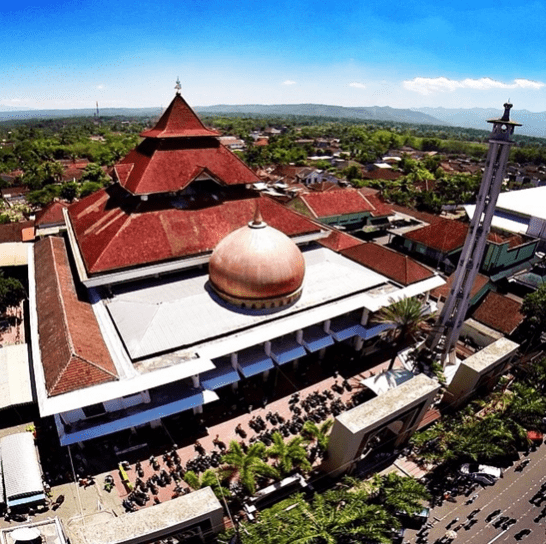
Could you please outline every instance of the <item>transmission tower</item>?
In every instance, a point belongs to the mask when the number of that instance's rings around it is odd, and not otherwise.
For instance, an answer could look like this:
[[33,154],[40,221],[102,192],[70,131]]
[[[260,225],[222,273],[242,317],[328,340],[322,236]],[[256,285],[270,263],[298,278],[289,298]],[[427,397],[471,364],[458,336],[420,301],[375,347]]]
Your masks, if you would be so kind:
[[445,367],[447,357],[451,363],[455,363],[455,349],[469,304],[471,290],[480,267],[497,200],[505,174],[510,148],[514,142],[510,140],[516,126],[521,126],[521,124],[510,120],[510,111],[512,104],[506,102],[503,117],[487,121],[493,125],[489,140],[489,146],[486,164],[474,212],[460,258],[455,272],[452,287],[436,324],[425,345],[432,352],[440,353],[441,363]]

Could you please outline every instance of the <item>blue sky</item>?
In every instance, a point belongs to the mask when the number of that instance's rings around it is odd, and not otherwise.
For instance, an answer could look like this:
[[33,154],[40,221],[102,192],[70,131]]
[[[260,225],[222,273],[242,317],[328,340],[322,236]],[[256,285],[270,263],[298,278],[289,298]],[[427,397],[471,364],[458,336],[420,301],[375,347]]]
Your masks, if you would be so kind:
[[166,106],[173,97],[176,78],[180,77],[183,95],[191,105],[236,104],[320,103],[347,106],[437,107],[500,107],[510,97],[515,110],[546,111],[546,48],[544,37],[546,22],[546,1],[497,0],[448,2],[423,0],[381,2],[373,0],[272,1],[162,0],[146,3],[123,0],[80,0],[36,2],[20,0],[0,9],[0,105],[27,108],[59,108],[102,107]]

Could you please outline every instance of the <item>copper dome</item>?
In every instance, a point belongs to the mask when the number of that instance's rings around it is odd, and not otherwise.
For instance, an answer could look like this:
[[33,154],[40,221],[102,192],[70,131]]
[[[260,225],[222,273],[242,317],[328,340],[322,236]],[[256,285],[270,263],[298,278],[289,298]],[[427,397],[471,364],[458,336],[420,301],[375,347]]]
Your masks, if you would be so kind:
[[209,264],[209,278],[214,290],[225,300],[241,307],[254,308],[269,308],[283,306],[296,300],[300,294],[305,272],[305,263],[301,252],[294,242],[283,233],[267,225],[258,210],[253,221],[226,236],[214,249]]

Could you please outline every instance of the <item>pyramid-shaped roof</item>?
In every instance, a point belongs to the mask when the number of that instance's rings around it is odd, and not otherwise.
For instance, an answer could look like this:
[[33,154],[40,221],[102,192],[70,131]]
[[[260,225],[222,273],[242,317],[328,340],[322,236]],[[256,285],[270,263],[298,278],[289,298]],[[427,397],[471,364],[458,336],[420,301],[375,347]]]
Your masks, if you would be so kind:
[[152,129],[142,132],[141,136],[148,138],[172,138],[187,137],[216,136],[220,135],[217,131],[206,128],[196,114],[179,93],[177,92],[174,98],[157,123]]
[[221,185],[238,185],[255,183],[260,181],[256,174],[232,152],[220,143],[216,137],[218,133],[205,127],[178,92],[169,106],[155,127],[141,134],[146,139],[114,166],[114,177],[126,190],[135,195],[146,195],[177,192],[183,190],[194,180],[203,175],[211,178]]

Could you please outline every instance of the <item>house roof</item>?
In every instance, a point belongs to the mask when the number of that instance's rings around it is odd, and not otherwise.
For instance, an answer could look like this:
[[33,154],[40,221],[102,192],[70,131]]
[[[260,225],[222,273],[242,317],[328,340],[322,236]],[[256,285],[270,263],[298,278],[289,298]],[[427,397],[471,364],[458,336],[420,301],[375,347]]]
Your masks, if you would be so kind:
[[403,237],[431,248],[444,253],[455,251],[463,247],[468,231],[468,225],[461,222],[444,218],[441,218],[433,224],[404,233]]
[[131,194],[142,195],[180,191],[187,187],[191,182],[202,174],[208,175],[223,185],[247,184],[259,182],[259,177],[232,152],[213,137],[197,137],[193,138],[177,138],[167,139],[147,138],[118,163],[114,166],[114,178]]
[[362,244],[361,240],[341,231],[334,229],[332,229],[331,233],[327,237],[320,240],[319,241],[320,244],[334,251],[339,252],[345,249]]
[[386,207],[374,196],[372,199],[355,189],[349,188],[345,189],[331,191],[307,193],[298,197],[308,208],[316,218],[321,218],[354,213],[362,213],[369,212],[372,216],[385,215]]
[[473,314],[473,318],[487,326],[492,328],[507,335],[511,335],[520,324],[524,318],[520,311],[521,307],[521,302],[495,292],[489,292],[483,301]]
[[340,251],[345,256],[381,274],[386,276],[400,284],[406,286],[435,276],[435,274],[428,268],[407,256],[385,247],[374,243],[364,243]]
[[37,242],[34,247],[35,255],[36,298],[38,321],[39,344],[46,388],[49,397],[110,381],[117,380],[117,372],[103,339],[91,305],[79,299],[73,281],[64,240],[59,237],[47,237]]
[[69,205],[62,202],[56,201],[47,206],[36,214],[35,225],[38,227],[48,225],[64,225],[65,223],[63,211]]
[[[447,279],[445,284],[433,290],[431,294],[438,299],[447,299],[455,277],[455,273],[452,273]],[[477,295],[489,282],[489,278],[481,274],[477,274],[477,275],[471,290],[470,297],[471,299]]]
[[86,197],[68,208],[70,219],[88,274],[93,274],[151,264],[210,252],[230,232],[245,225],[253,216],[258,202],[263,218],[268,224],[290,236],[320,232],[320,227],[311,221],[266,197],[256,197],[256,193],[236,188],[229,192],[237,195],[217,201],[211,198],[209,202],[190,202],[186,199],[160,195],[145,202],[129,195],[118,186],[114,185]]
[[34,239],[34,221],[24,221],[26,222],[10,223],[0,225],[0,243],[17,242],[22,242],[32,240]]
[[187,137],[210,136],[215,136],[219,135],[218,131],[207,129],[203,124],[187,102],[182,98],[181,94],[177,92],[174,98],[157,123],[152,129],[142,132],[140,135],[146,138],[172,138]]

